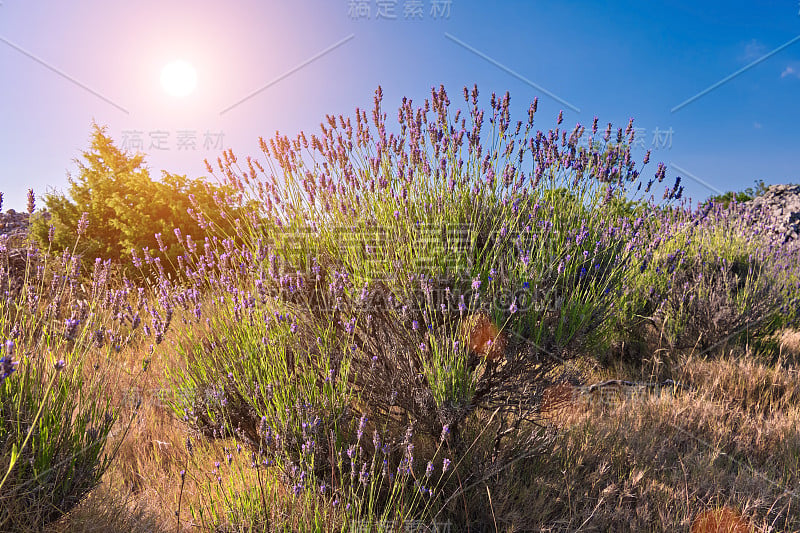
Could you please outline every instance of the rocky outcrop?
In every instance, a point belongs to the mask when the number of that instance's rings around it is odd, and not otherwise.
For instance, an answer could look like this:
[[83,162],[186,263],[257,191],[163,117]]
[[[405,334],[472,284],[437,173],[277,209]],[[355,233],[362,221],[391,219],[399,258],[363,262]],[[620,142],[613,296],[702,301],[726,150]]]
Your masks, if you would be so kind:
[[5,294],[13,295],[23,288],[25,281],[25,274],[30,258],[26,245],[28,236],[29,220],[29,214],[17,212],[10,208],[6,213],[0,213],[0,291]]
[[756,219],[766,222],[778,236],[782,236],[784,242],[800,240],[800,185],[787,184],[771,185],[764,194],[746,203]]
[[29,215],[27,212],[23,213],[17,212],[13,209],[9,209],[6,213],[0,213],[0,236],[7,238],[9,242],[14,241],[24,241],[27,236],[27,232],[29,224]]

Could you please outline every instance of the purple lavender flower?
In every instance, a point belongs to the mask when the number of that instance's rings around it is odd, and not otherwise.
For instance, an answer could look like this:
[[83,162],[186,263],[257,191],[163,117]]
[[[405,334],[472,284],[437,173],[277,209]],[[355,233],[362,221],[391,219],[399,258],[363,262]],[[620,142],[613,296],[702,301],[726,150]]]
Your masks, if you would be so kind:
[[33,189],[28,189],[27,196],[27,210],[29,214],[32,214],[35,210],[35,197]]
[[130,253],[131,251],[131,259],[133,263],[136,268],[142,268],[142,263],[140,258],[139,257],[135,248],[131,248]]
[[311,440],[307,440],[301,447],[301,450],[304,455],[309,455],[313,454],[315,447],[315,441]]
[[87,212],[83,212],[78,222],[77,231],[78,235],[84,235],[88,227],[89,221]]
[[11,356],[5,356],[0,359],[0,385],[7,378],[17,369],[18,363],[12,360]]
[[443,461],[442,468],[442,472],[445,473],[448,471],[451,465],[451,460],[447,458],[444,458]]
[[366,427],[367,419],[366,415],[362,415],[359,422],[359,426],[357,432],[357,441],[360,442],[363,436],[363,433]]

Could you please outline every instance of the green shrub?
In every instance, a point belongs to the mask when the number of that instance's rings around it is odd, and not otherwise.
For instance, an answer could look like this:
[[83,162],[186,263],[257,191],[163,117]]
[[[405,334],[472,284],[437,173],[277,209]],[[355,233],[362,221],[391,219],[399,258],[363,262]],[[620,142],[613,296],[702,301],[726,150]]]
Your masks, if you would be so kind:
[[749,187],[742,191],[729,191],[722,194],[711,196],[707,201],[712,201],[715,203],[722,204],[726,209],[732,201],[739,203],[747,202],[759,196],[761,196],[767,191],[768,187],[763,180],[757,180],[755,183],[755,187]]
[[[49,193],[44,196],[46,209],[38,211],[32,220],[31,231],[42,248],[50,247],[52,251],[72,250],[79,229],[85,229],[76,252],[88,258],[110,259],[124,266],[129,276],[137,271],[131,264],[140,265],[131,250],[160,251],[166,260],[161,266],[168,272],[177,271],[178,239],[175,228],[201,242],[213,227],[216,233],[233,234],[230,221],[244,213],[230,196],[231,188],[164,172],[160,182],[151,179],[142,154],[131,155],[117,148],[104,128],[94,123],[90,150],[83,152],[83,160],[77,160],[79,176],[69,178],[69,194]],[[161,260],[151,263],[146,252],[144,270],[157,267]],[[228,213],[222,214],[218,206],[224,203]]]

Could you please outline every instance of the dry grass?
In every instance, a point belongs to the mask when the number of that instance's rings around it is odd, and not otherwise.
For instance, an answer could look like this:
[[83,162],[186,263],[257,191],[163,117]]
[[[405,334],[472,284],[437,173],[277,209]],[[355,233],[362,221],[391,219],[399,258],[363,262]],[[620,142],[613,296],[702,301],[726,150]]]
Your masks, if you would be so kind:
[[[152,356],[146,356],[148,346],[126,348],[111,360],[94,353],[96,366],[86,365],[98,372],[105,372],[109,385],[108,390],[114,404],[120,406],[119,421],[113,430],[106,450],[110,451],[119,445],[115,460],[98,487],[77,508],[47,529],[47,533],[78,533],[123,532],[137,533],[206,531],[196,511],[208,508],[213,499],[216,511],[224,516],[227,510],[218,505],[222,499],[219,489],[245,493],[257,486],[256,474],[249,468],[250,457],[246,450],[236,453],[234,439],[210,440],[192,433],[185,424],[178,421],[164,399],[170,394],[166,370],[181,364],[180,358],[173,348],[177,330],[172,330]],[[294,525],[293,530],[303,530],[303,525],[313,523],[313,510],[299,508],[285,486],[274,484],[266,487],[266,499],[275,505],[268,521]],[[188,472],[181,490],[180,470]],[[227,452],[233,452],[233,460],[229,465],[226,461]],[[180,498],[180,528],[176,515]],[[192,453],[187,450],[187,438],[191,439]],[[142,370],[145,358],[149,361],[146,372]],[[216,461],[221,464],[217,475],[214,471]],[[180,319],[180,310],[175,316]]]
[[781,358],[796,360],[800,360],[800,331],[792,329],[785,329],[778,333],[778,338],[780,354]]
[[691,533],[748,533],[752,530],[752,526],[736,511],[727,507],[719,508],[702,512],[693,523],[691,529]]
[[[147,345],[128,347],[111,356],[89,353],[94,360],[87,368],[104,374],[112,404],[119,407],[119,420],[113,429],[106,447],[107,452],[116,452],[116,459],[104,476],[102,484],[74,511],[50,528],[51,533],[73,531],[84,533],[107,531],[127,531],[138,533],[161,531],[175,531],[177,523],[175,516],[180,484],[180,471],[185,468],[189,457],[185,443],[189,434],[186,426],[176,419],[164,400],[169,391],[165,376],[167,368],[179,364],[178,358],[170,345],[171,333],[151,356]],[[222,457],[222,446],[219,442],[195,441],[194,450],[199,461],[207,458],[206,464],[213,463],[212,457]],[[188,479],[183,495],[184,501],[199,503],[193,499],[200,487]]]
[[[688,356],[674,366],[675,375],[696,388],[673,396],[639,397],[625,401],[612,408],[595,402],[563,402],[571,393],[569,385],[559,385],[547,390],[544,401],[558,407],[549,412],[551,421],[559,428],[552,452],[518,469],[503,496],[493,501],[499,520],[507,529],[554,531],[689,531],[727,531],[726,524],[740,528],[731,531],[770,531],[800,531],[799,495],[790,491],[800,483],[800,397],[797,390],[795,369],[759,362],[753,355],[730,355],[712,361]],[[648,377],[632,373],[618,377],[633,379]],[[599,381],[611,376],[598,374],[588,378]],[[729,509],[730,513],[715,514],[719,508]],[[720,528],[712,529],[715,519]]]
[[[797,386],[798,369],[787,363],[767,363],[752,354],[730,353],[707,359],[687,356],[672,364],[646,369],[617,368],[610,372],[596,370],[585,378],[591,382],[612,378],[643,379],[671,374],[676,381],[693,384],[693,389],[676,394],[628,399],[611,408],[577,400],[572,384],[560,383],[545,391],[541,410],[555,430],[551,453],[516,464],[502,483],[503,490],[492,489],[492,505],[498,529],[510,531],[800,531],[800,496],[790,491],[800,483],[800,393]],[[187,466],[186,429],[152,393],[142,393],[142,405],[103,484],[74,511],[47,531],[54,532],[136,531],[177,531],[175,512],[180,491],[180,470]],[[209,490],[217,481],[210,473],[214,461],[221,461],[230,442],[194,439],[194,452],[182,496],[182,531],[198,531],[188,509],[208,505]],[[166,341],[143,375],[139,352],[130,349],[117,359],[116,398],[123,405],[121,421],[132,415],[132,402],[123,402],[125,389],[150,390],[162,389],[165,367],[178,362]],[[274,485],[269,496],[274,503],[273,519],[301,531],[311,524],[307,509],[293,508],[291,495]],[[254,479],[234,475],[233,466],[222,473],[228,486],[243,490],[254,485]]]

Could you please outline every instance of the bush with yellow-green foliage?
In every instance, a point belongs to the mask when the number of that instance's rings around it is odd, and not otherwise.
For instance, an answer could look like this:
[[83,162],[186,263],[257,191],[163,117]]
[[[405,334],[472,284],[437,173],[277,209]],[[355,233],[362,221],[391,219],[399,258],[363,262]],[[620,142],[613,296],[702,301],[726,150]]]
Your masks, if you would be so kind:
[[[90,147],[77,162],[79,170],[77,177],[69,176],[69,193],[52,192],[44,196],[45,210],[38,211],[32,220],[31,232],[42,247],[54,251],[71,250],[79,233],[83,233],[77,253],[90,260],[98,257],[125,265],[127,275],[132,273],[132,250],[159,250],[166,259],[162,265],[167,272],[176,270],[179,246],[177,228],[182,236],[191,235],[195,241],[201,241],[212,231],[232,234],[230,221],[242,215],[243,209],[231,196],[231,187],[214,185],[200,179],[191,179],[164,171],[160,182],[152,179],[142,154],[131,154],[117,147],[104,128],[94,123]],[[225,214],[221,213],[220,205],[224,205]]]

